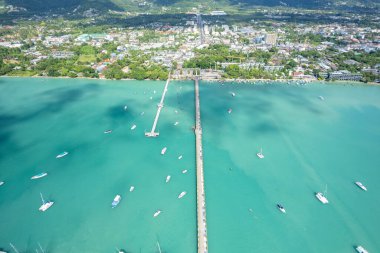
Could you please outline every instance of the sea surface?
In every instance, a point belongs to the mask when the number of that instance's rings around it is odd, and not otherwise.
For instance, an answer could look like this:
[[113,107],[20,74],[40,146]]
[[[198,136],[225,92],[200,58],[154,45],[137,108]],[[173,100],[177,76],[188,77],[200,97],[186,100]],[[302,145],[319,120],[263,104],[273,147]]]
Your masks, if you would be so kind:
[[[21,252],[42,252],[39,245],[47,252],[116,252],[119,248],[131,253],[155,253],[160,251],[168,253],[197,253],[195,156],[194,121],[194,90],[192,81],[170,83],[157,128],[160,134],[159,138],[146,138],[143,133],[150,131],[165,83],[157,81],[110,81],[74,79],[0,78],[0,180],[5,182],[0,188],[0,247],[12,253],[10,242]],[[201,107],[209,253],[292,252],[355,252],[354,246],[362,245],[371,253],[380,251],[379,231],[380,223],[380,96],[380,87],[341,84],[333,85],[314,83],[303,86],[280,84],[253,85],[230,83],[221,84],[201,82]],[[46,200],[54,201],[54,205],[44,213],[38,210],[41,204],[40,192]],[[325,192],[330,203],[324,206],[315,196],[316,191]],[[123,196],[120,204],[112,210],[111,203],[116,194]],[[49,176],[36,180],[30,179],[33,175],[46,171]],[[361,181],[368,189],[367,193],[356,186],[354,181]],[[276,207],[277,202],[286,207],[286,214],[281,213]],[[70,152],[67,156],[57,160],[55,156],[64,151]],[[262,149],[265,159],[259,159],[255,154]],[[177,198],[182,191],[188,192],[181,200]],[[157,210],[163,211],[157,218],[152,217]],[[171,175],[170,183],[165,183],[166,175]],[[161,149],[167,147],[166,155],[161,155]],[[113,131],[109,134],[103,134],[108,129]]]

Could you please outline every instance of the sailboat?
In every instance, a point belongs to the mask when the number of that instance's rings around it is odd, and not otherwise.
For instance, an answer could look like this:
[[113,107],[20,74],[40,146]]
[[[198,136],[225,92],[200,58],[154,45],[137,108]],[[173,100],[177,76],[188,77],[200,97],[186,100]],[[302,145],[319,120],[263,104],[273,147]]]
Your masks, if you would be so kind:
[[40,193],[41,198],[42,202],[42,204],[39,209],[40,211],[44,212],[52,206],[55,203],[51,201],[45,202],[45,200],[43,198],[42,193]]
[[262,148],[261,148],[259,153],[257,153],[257,156],[261,159],[265,158],[264,157],[264,156],[262,152]]
[[328,200],[325,196],[327,192],[327,185],[326,185],[324,193],[319,192],[315,194],[317,195],[316,196],[318,199],[319,200],[324,204],[330,203],[329,202]]

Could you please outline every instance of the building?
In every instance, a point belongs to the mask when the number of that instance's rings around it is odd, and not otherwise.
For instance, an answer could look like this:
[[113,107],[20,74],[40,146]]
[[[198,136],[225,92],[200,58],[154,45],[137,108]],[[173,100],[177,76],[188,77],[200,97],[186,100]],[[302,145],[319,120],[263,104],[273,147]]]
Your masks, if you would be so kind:
[[320,73],[320,76],[326,79],[336,80],[349,81],[361,81],[362,79],[362,74],[358,73],[352,73],[346,70],[342,70],[340,71],[336,71],[329,73]]
[[277,41],[277,34],[266,34],[265,39],[265,44],[270,45],[276,45]]
[[228,15],[223,11],[212,11],[211,10],[210,15],[215,16]]

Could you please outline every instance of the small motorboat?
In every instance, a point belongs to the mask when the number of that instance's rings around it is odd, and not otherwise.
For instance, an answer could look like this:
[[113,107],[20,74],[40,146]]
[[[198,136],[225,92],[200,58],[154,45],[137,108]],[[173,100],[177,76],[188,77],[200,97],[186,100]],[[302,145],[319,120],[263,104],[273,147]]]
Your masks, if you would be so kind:
[[231,95],[234,97],[237,95],[233,92],[231,92]]
[[160,216],[161,210],[158,210],[154,213],[153,217],[157,217],[159,214]]
[[5,182],[4,181],[0,181],[0,186],[2,186]]
[[183,174],[187,173],[187,170],[186,169],[182,171]]
[[178,160],[181,160],[183,157],[181,154],[178,158]]
[[57,159],[64,157],[69,154],[67,151],[65,151],[61,153],[56,156]]
[[323,193],[319,192],[315,194],[317,195],[316,196],[318,199],[319,200],[324,204],[325,204],[329,203],[328,199],[325,197]]
[[231,115],[232,110],[230,107],[228,110],[229,115],[230,113]]
[[365,248],[359,245],[360,246],[358,246],[355,248],[358,253],[369,253]]
[[112,207],[113,208],[114,208],[119,204],[121,200],[121,196],[120,195],[116,195],[111,205]]
[[324,99],[324,97],[322,96],[318,96],[319,99],[323,101]]
[[133,130],[137,127],[134,123],[134,125],[132,125],[131,130]]
[[164,147],[161,151],[161,155],[164,155],[166,153],[167,149],[167,147]]
[[180,193],[178,197],[178,199],[179,199],[185,196],[187,192],[185,191],[184,191]]
[[168,183],[170,181],[171,177],[169,174],[166,178],[166,183]]
[[177,120],[174,124],[174,126],[177,126],[179,123]]
[[263,152],[262,154],[262,149],[261,147],[260,152],[257,153],[257,156],[261,159],[265,158],[264,157]]
[[362,183],[357,181],[357,182],[354,183],[360,188],[365,191],[367,191],[367,189]]
[[277,208],[283,213],[286,213],[286,211],[284,207],[280,204],[277,204]]
[[38,179],[44,177],[48,175],[46,172],[41,172],[43,173],[40,173],[31,177],[32,180]]
[[146,112],[141,112],[140,114],[142,117],[145,113]]
[[112,130],[106,130],[105,129],[104,134],[108,134],[112,133]]
[[130,192],[133,192],[135,188],[136,187],[132,186],[130,188]]

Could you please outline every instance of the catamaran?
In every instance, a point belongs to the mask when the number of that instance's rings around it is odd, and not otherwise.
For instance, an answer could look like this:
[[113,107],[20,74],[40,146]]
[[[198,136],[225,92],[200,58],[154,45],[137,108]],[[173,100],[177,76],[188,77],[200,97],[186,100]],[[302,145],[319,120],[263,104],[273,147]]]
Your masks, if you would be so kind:
[[153,217],[157,217],[161,212],[161,210],[157,210],[154,214]]
[[178,197],[178,199],[179,199],[185,196],[187,192],[185,191],[184,191],[180,193]]
[[40,173],[31,177],[32,180],[38,179],[44,177],[48,175],[46,172],[41,172],[43,173]]
[[169,174],[166,178],[166,183],[168,183],[170,181],[171,177]]
[[362,189],[362,190],[367,191],[367,189],[362,183],[357,181],[358,182],[355,182],[356,185]]
[[257,153],[257,156],[261,159],[265,158],[264,157],[263,152],[262,154],[262,149],[261,147],[260,152]]
[[284,207],[280,204],[277,204],[277,208],[283,213],[286,213],[286,211]]
[[106,130],[105,129],[104,134],[107,134],[112,133],[112,130]]
[[132,124],[131,130],[134,130],[136,127],[135,123],[133,126]]
[[43,198],[42,193],[40,193],[41,198],[42,202],[42,204],[39,209],[40,211],[44,212],[52,206],[55,203],[51,201],[45,202]]
[[356,247],[356,251],[359,253],[369,253],[365,248],[359,245],[359,246]]
[[57,159],[61,158],[69,154],[67,151],[65,151],[61,153],[56,156]]
[[130,187],[130,192],[133,192],[135,187],[133,186]]
[[167,150],[167,147],[164,147],[161,151],[161,155],[164,155]]
[[119,204],[121,200],[121,196],[120,195],[116,195],[111,205],[112,207],[113,208],[114,208]]
[[327,185],[326,185],[324,193],[319,192],[315,194],[317,195],[316,196],[318,199],[319,200],[324,204],[330,203],[329,202],[328,200],[325,196],[327,192]]

